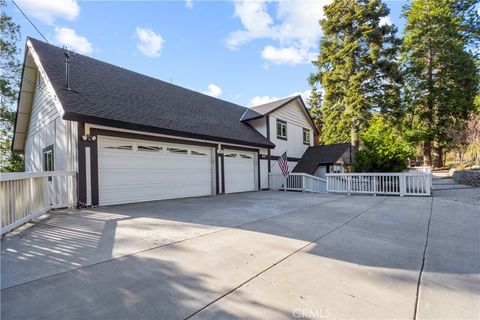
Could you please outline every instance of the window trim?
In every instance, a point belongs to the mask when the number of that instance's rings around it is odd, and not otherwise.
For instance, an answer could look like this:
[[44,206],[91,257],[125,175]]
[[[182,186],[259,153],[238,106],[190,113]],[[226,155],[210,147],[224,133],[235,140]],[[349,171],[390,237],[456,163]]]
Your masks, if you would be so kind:
[[[276,131],[277,139],[286,140],[287,140],[288,133],[287,130],[287,122],[283,120],[277,119],[276,120]],[[284,125],[285,127],[285,136],[279,135],[279,124]]]
[[[306,145],[310,145],[312,137],[311,136],[311,131],[308,129],[307,128],[303,128],[302,135],[303,144]],[[306,141],[305,139],[305,135],[306,137],[305,133],[308,133],[309,141]]]
[[[54,160],[55,160],[54,155],[54,146],[53,144],[44,148],[42,152],[43,156],[43,171],[46,172],[50,172],[55,171],[55,167]],[[51,155],[51,159],[50,161],[51,167],[49,170],[47,163],[48,165],[48,160],[45,158],[50,154]],[[48,181],[52,181],[52,176],[48,176]]]

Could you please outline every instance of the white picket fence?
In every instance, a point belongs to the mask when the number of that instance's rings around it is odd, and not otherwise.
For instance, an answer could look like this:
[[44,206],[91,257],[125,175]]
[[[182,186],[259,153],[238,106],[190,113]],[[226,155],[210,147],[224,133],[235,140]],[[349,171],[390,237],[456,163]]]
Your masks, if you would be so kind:
[[51,209],[60,208],[72,207],[76,205],[76,176],[75,172],[25,172],[21,173],[0,173],[0,215],[1,235],[45,213]]
[[315,176],[304,173],[291,173],[286,177],[280,174],[269,174],[270,188],[272,190],[297,191],[319,193],[326,193],[326,180]]
[[327,174],[327,192],[336,193],[359,194],[388,195],[409,196],[431,196],[431,175],[419,172],[403,172],[401,173],[343,173]]

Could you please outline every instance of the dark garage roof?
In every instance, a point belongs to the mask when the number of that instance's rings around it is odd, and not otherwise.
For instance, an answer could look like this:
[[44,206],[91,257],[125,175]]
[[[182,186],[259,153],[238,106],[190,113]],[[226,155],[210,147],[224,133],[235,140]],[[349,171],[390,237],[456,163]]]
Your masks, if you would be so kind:
[[247,108],[156,79],[78,54],[70,62],[70,84],[72,91],[65,90],[66,85],[65,75],[64,50],[60,48],[35,39],[29,38],[65,111],[64,119],[136,130],[203,139],[261,147],[275,147],[272,143],[249,125],[240,121]]
[[293,172],[300,172],[309,174],[314,175],[316,170],[319,165],[326,164],[332,164],[336,163],[339,158],[347,151],[348,151],[351,146],[349,143],[344,143],[342,144],[320,145],[308,147],[304,154],[295,167]]

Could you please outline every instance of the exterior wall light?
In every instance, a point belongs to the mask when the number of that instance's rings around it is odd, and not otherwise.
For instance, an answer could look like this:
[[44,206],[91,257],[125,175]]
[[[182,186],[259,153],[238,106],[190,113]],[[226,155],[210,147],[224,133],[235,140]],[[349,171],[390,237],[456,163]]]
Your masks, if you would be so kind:
[[96,141],[96,136],[84,135],[82,137],[83,142],[84,141]]

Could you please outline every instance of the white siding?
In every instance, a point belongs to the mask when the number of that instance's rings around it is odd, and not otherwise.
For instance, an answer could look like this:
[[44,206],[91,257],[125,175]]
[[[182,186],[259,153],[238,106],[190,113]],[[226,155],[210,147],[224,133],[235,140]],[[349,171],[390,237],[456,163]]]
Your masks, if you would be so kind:
[[260,177],[261,185],[260,183],[261,189],[267,189],[268,187],[268,160],[260,160]]
[[40,72],[37,77],[35,90],[25,145],[25,171],[43,171],[43,149],[48,146],[54,145],[54,169],[57,171],[76,171],[76,124],[61,119],[60,115],[54,103],[53,93],[48,90],[43,78],[39,82]]
[[264,117],[259,119],[253,120],[248,122],[251,126],[259,132],[265,137],[267,136],[267,133],[266,118]]
[[[296,100],[285,106],[270,114],[270,140],[277,146],[272,150],[271,154],[275,156],[280,156],[287,150],[287,157],[301,158],[303,154],[308,147],[308,145],[303,144],[303,129],[310,129],[310,145],[313,146],[313,129],[303,109],[297,100]],[[287,122],[287,140],[277,139],[276,124],[278,119]]]

